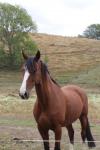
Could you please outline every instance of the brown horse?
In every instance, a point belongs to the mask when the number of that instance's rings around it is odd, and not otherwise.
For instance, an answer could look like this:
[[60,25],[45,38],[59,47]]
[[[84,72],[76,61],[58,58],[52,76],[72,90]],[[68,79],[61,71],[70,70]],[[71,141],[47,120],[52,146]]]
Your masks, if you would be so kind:
[[44,148],[45,150],[49,150],[49,130],[53,130],[55,134],[55,149],[53,150],[61,150],[60,146],[60,142],[62,133],[62,127],[66,127],[68,131],[69,138],[72,145],[74,144],[74,131],[72,125],[72,123],[78,119],[80,120],[81,126],[82,127],[81,136],[84,143],[86,138],[88,142],[88,146],[91,148],[95,147],[95,145],[93,137],[91,133],[91,132],[87,115],[88,113],[88,100],[86,94],[83,89],[79,87],[74,85],[70,85],[62,87],[61,87],[54,81],[50,75],[46,65],[40,60],[40,54],[39,50],[35,56],[36,57],[29,57],[23,52],[22,51],[23,56],[26,61],[26,62],[24,66],[24,77],[20,90],[20,95],[22,99],[27,99],[29,98],[29,94],[34,85],[35,86],[37,97],[33,112],[35,119],[37,123],[38,129],[43,139],[44,144]]

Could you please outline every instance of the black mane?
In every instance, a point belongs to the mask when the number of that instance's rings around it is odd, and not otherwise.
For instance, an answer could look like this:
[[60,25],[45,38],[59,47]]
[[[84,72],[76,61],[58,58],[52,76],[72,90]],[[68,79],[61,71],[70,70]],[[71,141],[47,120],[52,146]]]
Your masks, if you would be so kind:
[[59,84],[51,77],[50,72],[49,72],[46,64],[41,61],[42,66],[41,71],[44,77],[46,78],[46,73],[48,73],[50,77],[53,82],[54,83],[59,86]]

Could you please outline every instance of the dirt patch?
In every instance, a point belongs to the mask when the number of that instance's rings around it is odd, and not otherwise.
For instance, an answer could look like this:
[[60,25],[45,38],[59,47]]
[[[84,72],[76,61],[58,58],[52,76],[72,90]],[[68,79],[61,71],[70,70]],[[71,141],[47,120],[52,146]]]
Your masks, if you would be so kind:
[[[39,150],[43,149],[43,146],[40,135],[36,127],[35,128],[31,127],[27,127],[13,126],[0,126],[0,150],[24,150]],[[74,127],[75,129],[75,147],[81,150],[82,146],[82,144],[80,134],[80,126],[75,123]],[[64,150],[68,148],[69,144],[69,140],[67,132],[65,128],[63,128],[62,139],[62,150]],[[98,128],[94,126],[96,125],[92,126],[92,132],[96,141],[99,141],[100,139],[100,135],[98,131],[100,131],[99,128]],[[50,131],[50,140],[54,140],[54,136],[53,132]],[[100,148],[100,144],[98,143],[96,143],[97,146],[95,150],[99,150]],[[50,147],[53,148],[54,146],[54,142],[50,142]],[[87,150],[87,146],[86,145],[86,150]]]

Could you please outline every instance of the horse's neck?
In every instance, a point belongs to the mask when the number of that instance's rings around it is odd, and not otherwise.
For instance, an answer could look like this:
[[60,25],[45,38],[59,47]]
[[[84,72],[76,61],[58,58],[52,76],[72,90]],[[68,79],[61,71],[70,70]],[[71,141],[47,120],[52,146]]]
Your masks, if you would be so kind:
[[46,80],[42,80],[40,83],[36,84],[35,83],[35,87],[37,95],[38,100],[41,105],[42,109],[45,110],[48,108],[48,102],[50,98],[49,97],[49,86],[50,86],[52,82],[48,74]]

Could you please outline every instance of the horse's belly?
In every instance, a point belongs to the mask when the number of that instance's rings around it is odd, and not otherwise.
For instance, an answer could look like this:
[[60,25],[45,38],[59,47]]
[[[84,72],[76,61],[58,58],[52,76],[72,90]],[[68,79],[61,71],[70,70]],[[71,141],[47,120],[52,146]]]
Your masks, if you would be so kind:
[[80,116],[82,112],[83,106],[84,105],[80,105],[80,107],[77,106],[79,105],[74,105],[74,107],[72,106],[70,111],[69,112],[69,118],[70,122],[73,122],[77,120]]
[[79,95],[73,91],[74,92],[70,91],[72,92],[69,91],[67,94],[67,101],[66,99],[67,103],[66,107],[67,105],[66,112],[66,120],[68,120],[68,123],[72,123],[73,122],[79,118],[82,112],[83,108],[83,104],[81,99]]

